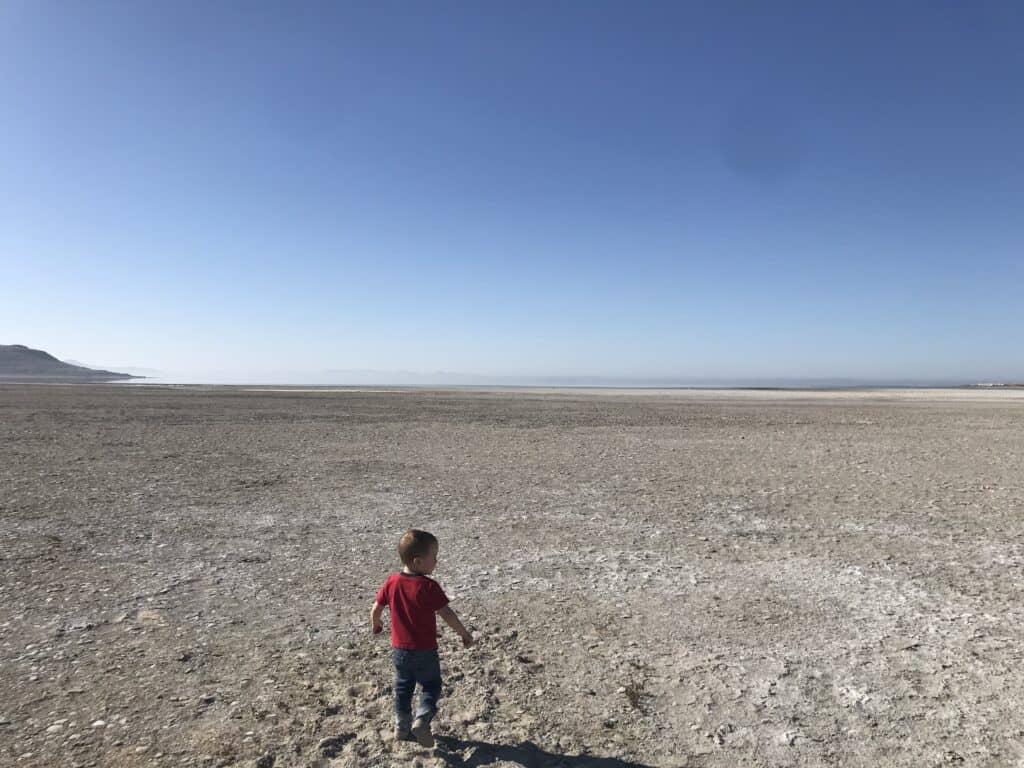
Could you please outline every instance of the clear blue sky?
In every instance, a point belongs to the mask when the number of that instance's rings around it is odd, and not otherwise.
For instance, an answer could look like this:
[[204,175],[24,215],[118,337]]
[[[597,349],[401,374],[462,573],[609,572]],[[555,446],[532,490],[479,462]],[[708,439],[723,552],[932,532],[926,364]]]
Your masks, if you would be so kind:
[[1013,2],[404,3],[52,2],[9,0],[0,5],[0,343],[22,343],[91,364],[144,366],[177,372],[232,371],[239,377],[340,368],[466,371],[490,375],[1024,379],[1024,91],[1024,5]]

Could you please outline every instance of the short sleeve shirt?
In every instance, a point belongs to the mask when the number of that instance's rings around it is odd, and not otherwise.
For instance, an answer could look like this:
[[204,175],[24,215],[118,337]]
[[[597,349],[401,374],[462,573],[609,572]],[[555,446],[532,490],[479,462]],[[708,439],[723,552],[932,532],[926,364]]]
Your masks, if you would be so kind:
[[391,624],[391,642],[393,647],[414,650],[437,649],[436,612],[448,605],[449,600],[438,583],[426,575],[400,573],[390,575],[376,595],[376,602],[389,608]]

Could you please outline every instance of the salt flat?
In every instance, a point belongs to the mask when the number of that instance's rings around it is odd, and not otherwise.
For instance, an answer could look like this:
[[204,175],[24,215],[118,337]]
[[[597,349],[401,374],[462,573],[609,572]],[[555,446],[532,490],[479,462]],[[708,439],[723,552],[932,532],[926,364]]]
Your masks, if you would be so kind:
[[[229,388],[2,385],[0,400],[0,765],[443,766],[843,766],[1016,765],[1024,761],[1022,634],[1024,627],[1024,392],[1017,390],[698,391],[529,390],[249,391]],[[367,610],[378,585],[395,565],[394,548],[401,531],[413,525],[433,531],[442,543],[437,577],[481,642],[465,651],[451,632],[440,638],[447,683],[434,751],[390,741],[390,670],[385,639],[368,634]]]

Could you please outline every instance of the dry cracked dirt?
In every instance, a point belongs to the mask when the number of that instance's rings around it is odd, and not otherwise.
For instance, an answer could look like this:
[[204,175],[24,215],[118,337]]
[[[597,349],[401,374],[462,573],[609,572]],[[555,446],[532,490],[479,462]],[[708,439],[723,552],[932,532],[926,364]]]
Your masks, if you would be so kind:
[[[0,766],[373,766],[629,768],[680,766],[1024,766],[1024,572],[1024,393],[1008,391],[674,392],[443,390],[252,391],[235,388],[4,385],[0,387]],[[430,529],[442,542],[436,577],[479,642],[469,650],[442,624],[440,641],[445,687],[434,750],[391,740],[391,671],[386,637],[369,633],[368,610],[377,587],[396,566],[396,539],[411,526]]]

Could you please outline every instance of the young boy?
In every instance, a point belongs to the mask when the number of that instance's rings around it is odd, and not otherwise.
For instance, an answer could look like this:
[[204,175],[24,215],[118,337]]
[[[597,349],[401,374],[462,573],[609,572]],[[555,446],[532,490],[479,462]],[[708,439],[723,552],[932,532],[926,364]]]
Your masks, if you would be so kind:
[[[390,610],[392,655],[396,672],[395,691],[395,740],[417,741],[423,747],[433,747],[434,741],[430,723],[436,712],[442,684],[437,645],[436,614],[440,616],[461,637],[464,647],[473,645],[473,637],[448,605],[449,600],[439,585],[429,577],[437,565],[438,545],[437,538],[428,532],[412,529],[402,536],[398,549],[403,568],[401,572],[389,576],[377,594],[370,613],[371,630],[375,634],[382,632],[381,616],[385,607]],[[411,705],[414,689],[418,682],[422,688],[414,721],[412,717]]]

